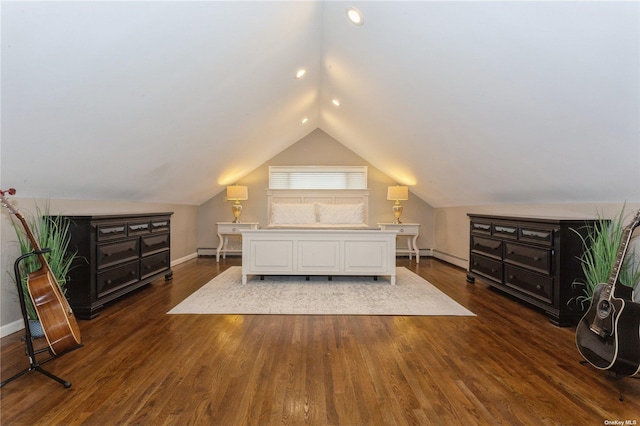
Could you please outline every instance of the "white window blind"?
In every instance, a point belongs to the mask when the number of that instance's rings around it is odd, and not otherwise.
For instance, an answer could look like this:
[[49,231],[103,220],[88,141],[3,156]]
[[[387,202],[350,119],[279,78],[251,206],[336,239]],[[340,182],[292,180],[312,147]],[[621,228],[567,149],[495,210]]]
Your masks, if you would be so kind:
[[367,166],[271,166],[269,169],[269,189],[367,189]]

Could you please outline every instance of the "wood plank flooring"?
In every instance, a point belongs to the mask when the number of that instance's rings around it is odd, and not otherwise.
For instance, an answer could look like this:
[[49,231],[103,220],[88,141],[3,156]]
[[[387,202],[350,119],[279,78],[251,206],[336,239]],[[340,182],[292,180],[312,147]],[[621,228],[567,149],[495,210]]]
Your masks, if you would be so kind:
[[[167,311],[229,266],[241,264],[238,258],[229,258],[217,265],[214,258],[198,258],[174,267],[173,282],[158,281],[109,306],[93,321],[80,321],[84,347],[45,364],[45,368],[74,384],[68,389],[34,371],[6,385],[0,392],[1,425],[444,425],[602,425],[612,421],[640,423],[640,379],[613,380],[607,374],[582,363],[574,343],[574,328],[553,327],[544,315],[480,283],[467,284],[465,271],[434,259],[422,258],[419,266],[405,258],[397,263],[419,274],[473,312],[477,317],[202,315],[166,315]],[[1,339],[1,375],[3,380],[29,365],[18,333]]]

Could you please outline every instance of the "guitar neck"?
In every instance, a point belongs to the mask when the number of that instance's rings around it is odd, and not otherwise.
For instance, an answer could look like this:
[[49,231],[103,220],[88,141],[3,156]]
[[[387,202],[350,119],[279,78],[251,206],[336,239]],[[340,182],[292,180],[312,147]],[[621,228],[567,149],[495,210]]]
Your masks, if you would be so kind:
[[[611,286],[612,290],[614,289],[618,279],[622,264],[624,260],[628,247],[631,237],[636,226],[629,226],[624,229],[623,234],[621,239],[621,243],[612,270],[608,283]],[[611,292],[613,295],[613,291]]]
[[19,219],[21,223],[29,241],[32,247],[37,254],[42,268],[49,268],[48,264],[37,241],[35,237],[31,231],[23,215],[19,212],[15,212],[15,216]]

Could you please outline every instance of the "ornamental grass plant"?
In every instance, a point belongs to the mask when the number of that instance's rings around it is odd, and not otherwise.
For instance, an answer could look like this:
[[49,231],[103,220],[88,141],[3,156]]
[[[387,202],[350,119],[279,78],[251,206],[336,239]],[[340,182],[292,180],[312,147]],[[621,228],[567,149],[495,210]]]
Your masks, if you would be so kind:
[[[582,286],[583,294],[575,298],[583,307],[590,303],[595,287],[601,283],[607,283],[611,276],[621,245],[624,234],[624,207],[619,214],[610,220],[604,218],[599,214],[594,226],[589,228],[585,236],[574,230],[581,238],[584,250],[583,255],[579,258],[585,277],[584,281],[578,280],[574,282],[574,286]],[[630,245],[625,257],[620,267],[618,282],[635,290],[640,282],[640,259]]]

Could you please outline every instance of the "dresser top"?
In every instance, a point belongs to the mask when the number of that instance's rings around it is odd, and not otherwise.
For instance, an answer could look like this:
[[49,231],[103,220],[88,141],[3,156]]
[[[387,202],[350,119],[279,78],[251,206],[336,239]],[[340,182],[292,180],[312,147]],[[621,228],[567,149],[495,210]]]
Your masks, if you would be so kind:
[[80,215],[59,215],[62,217],[70,219],[75,221],[86,220],[113,220],[132,219],[152,217],[164,217],[171,216],[174,212],[148,212],[146,213],[131,213],[109,214]]
[[547,223],[584,223],[597,221],[598,219],[583,217],[561,217],[547,216],[503,215],[496,215],[480,214],[468,213],[467,215],[471,218],[478,218],[492,220],[498,220],[511,221],[524,222]]

